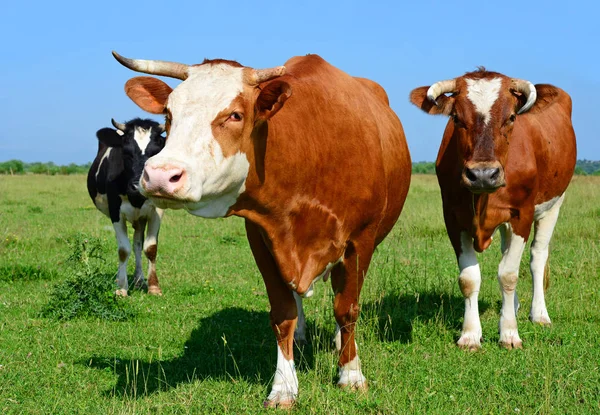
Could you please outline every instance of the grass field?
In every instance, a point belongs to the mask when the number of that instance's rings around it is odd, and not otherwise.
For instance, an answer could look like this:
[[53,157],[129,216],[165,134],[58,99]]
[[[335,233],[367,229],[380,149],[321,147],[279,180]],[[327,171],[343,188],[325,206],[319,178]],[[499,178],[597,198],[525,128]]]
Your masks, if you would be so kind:
[[[105,258],[117,272],[116,244],[110,221],[94,208],[85,189],[85,176],[28,176],[0,178],[0,413],[5,414],[113,414],[264,413],[261,404],[268,393],[276,362],[275,340],[268,323],[269,306],[262,280],[251,255],[240,218],[204,220],[179,211],[167,211],[160,236],[157,269],[164,296],[155,298],[135,291],[126,301],[138,314],[132,321],[76,320],[61,322],[41,317],[40,312],[55,285],[64,279],[69,248],[65,239],[81,231],[99,238],[109,251]],[[518,290],[522,306],[517,319],[525,350],[507,351],[498,347],[497,325],[501,298],[495,275],[500,253],[498,240],[480,257],[483,277],[480,302],[484,339],[482,351],[468,354],[455,346],[462,322],[463,302],[457,283],[457,266],[443,226],[440,196],[434,176],[416,176],[413,180],[406,206],[393,232],[376,251],[361,298],[362,313],[356,330],[363,370],[371,385],[367,394],[349,393],[336,388],[337,358],[331,340],[334,328],[330,283],[317,285],[315,296],[305,303],[310,343],[295,352],[301,391],[295,413],[351,414],[456,413],[591,414],[600,412],[600,177],[575,177],[567,195],[550,249],[551,283],[547,296],[552,328],[542,328],[527,321],[531,291],[528,253],[524,254]]]

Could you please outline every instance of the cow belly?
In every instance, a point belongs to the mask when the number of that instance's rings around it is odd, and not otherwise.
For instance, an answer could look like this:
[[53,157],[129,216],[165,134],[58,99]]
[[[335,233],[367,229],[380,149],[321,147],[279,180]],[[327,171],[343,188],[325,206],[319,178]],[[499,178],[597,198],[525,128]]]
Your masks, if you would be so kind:
[[132,223],[142,218],[148,218],[154,210],[155,208],[153,204],[147,200],[144,203],[141,208],[134,208],[128,200],[126,196],[122,196],[122,203],[120,208],[120,212],[125,218],[128,222]]

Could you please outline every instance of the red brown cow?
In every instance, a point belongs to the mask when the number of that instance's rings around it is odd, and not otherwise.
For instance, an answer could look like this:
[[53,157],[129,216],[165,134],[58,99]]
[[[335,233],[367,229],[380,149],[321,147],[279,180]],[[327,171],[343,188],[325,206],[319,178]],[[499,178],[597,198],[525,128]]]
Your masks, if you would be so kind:
[[544,300],[544,287],[549,244],[566,189],[573,175],[576,159],[575,136],[571,121],[571,100],[568,94],[556,87],[507,77],[481,68],[464,76],[415,89],[410,96],[411,102],[429,114],[442,114],[450,117],[444,133],[436,164],[436,170],[442,196],[444,217],[448,235],[456,254],[460,271],[459,285],[465,300],[464,323],[458,345],[468,349],[479,349],[482,333],[478,310],[478,296],[481,278],[475,251],[482,252],[489,246],[496,228],[500,230],[502,258],[497,272],[503,298],[499,327],[499,343],[507,348],[522,348],[522,343],[517,330],[516,312],[519,305],[516,292],[520,260],[533,223],[534,229],[530,266],[533,280],[533,297],[529,320],[545,325],[551,324]]
[[299,310],[293,295],[310,293],[314,280],[330,272],[334,293],[334,315],[340,328],[339,385],[354,388],[366,388],[354,338],[354,329],[359,313],[359,295],[374,249],[391,230],[402,209],[409,187],[411,164],[402,124],[389,106],[385,91],[375,82],[350,76],[315,55],[291,58],[283,67],[261,70],[244,67],[233,61],[215,60],[192,66],[169,62],[125,59],[115,54],[120,63],[136,71],[177,78],[184,81],[174,89],[156,78],[136,77],[126,83],[126,92],[133,101],[148,112],[165,114],[168,138],[164,151],[147,161],[141,183],[144,194],[162,208],[184,208],[194,215],[206,217],[240,216],[244,218],[250,247],[265,283],[271,307],[270,317],[278,348],[277,368],[271,392],[265,402],[267,406],[289,406],[296,400],[298,389],[293,357],[293,341]]

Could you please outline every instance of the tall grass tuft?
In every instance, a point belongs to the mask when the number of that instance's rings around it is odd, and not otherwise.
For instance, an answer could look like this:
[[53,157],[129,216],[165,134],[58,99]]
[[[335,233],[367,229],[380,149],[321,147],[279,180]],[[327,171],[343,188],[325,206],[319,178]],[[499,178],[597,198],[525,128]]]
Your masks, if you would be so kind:
[[133,318],[135,314],[128,302],[119,300],[115,294],[114,274],[107,272],[106,262],[104,258],[104,248],[98,238],[88,236],[79,233],[67,240],[71,250],[71,253],[66,262],[67,266],[66,270],[67,278],[54,286],[49,300],[42,310],[42,316],[59,320],[68,320],[76,318],[97,318],[112,321],[123,321]]

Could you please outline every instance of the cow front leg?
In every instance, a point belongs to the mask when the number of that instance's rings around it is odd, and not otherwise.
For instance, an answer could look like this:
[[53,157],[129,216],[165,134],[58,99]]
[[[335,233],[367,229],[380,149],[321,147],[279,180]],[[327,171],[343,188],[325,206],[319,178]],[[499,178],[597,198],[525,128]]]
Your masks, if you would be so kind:
[[367,390],[367,381],[362,372],[361,363],[357,353],[358,349],[355,339],[355,328],[360,309],[359,300],[360,293],[371,258],[374,247],[373,243],[369,241],[361,244],[351,242],[347,246],[343,261],[333,267],[331,275],[334,294],[334,314],[339,331],[336,335],[336,347],[340,352],[338,361],[339,373],[338,386],[355,390]]
[[520,263],[526,240],[514,232],[511,225],[505,224],[500,227],[500,232],[502,240],[502,251],[503,255],[498,270],[498,280],[502,294],[502,306],[500,314],[499,329],[499,344],[507,349],[518,348],[522,348],[522,342],[518,333],[516,315],[519,305],[516,289],[518,279]]
[[146,256],[149,262],[147,275],[148,293],[154,295],[162,295],[162,291],[159,285],[156,270],[156,260],[157,254],[158,236],[163,213],[163,210],[157,208],[150,215],[147,222],[147,232],[143,248]]
[[118,222],[113,222],[118,248],[119,263],[117,276],[117,280],[116,280],[118,288],[116,291],[116,295],[121,296],[127,296],[128,290],[127,265],[128,258],[131,252],[131,245],[128,236],[125,218],[121,217]]
[[264,241],[262,233],[258,226],[246,220],[245,224],[249,243],[257,265],[263,277],[271,307],[270,316],[270,322],[277,341],[277,366],[271,391],[264,403],[265,407],[291,408],[295,403],[298,395],[298,383],[293,354],[294,332],[297,321],[297,308],[292,292],[284,281],[272,255]]
[[548,248],[558,217],[561,205],[564,199],[564,193],[560,198],[548,211],[541,213],[534,223],[534,236],[531,248],[531,254],[530,267],[533,283],[533,295],[530,314],[529,318],[532,322],[547,326],[551,325],[551,321],[546,307],[545,298],[545,288],[548,276],[547,273]]
[[480,268],[477,259],[473,244],[472,238],[465,232],[460,232],[460,250],[457,250],[457,256],[460,273],[458,278],[460,290],[465,300],[465,308],[463,324],[461,335],[457,343],[458,346],[464,349],[473,351],[481,348],[482,332],[478,307],[478,295],[480,290],[481,280]]
[[144,235],[146,224],[146,219],[140,219],[133,223],[134,232],[133,243],[135,259],[134,287],[136,289],[145,289],[145,281],[143,273],[142,260],[142,251],[144,239]]

